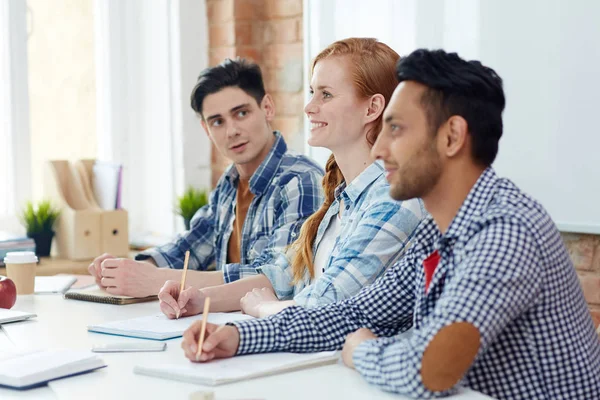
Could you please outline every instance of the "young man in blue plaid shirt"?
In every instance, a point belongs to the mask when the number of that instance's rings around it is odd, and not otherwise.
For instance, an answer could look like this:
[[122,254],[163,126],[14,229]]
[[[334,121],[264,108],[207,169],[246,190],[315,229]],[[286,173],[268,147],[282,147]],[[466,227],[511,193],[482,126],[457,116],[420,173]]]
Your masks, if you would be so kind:
[[[188,286],[201,287],[218,285],[239,279],[241,270],[247,271],[269,263],[295,239],[303,222],[319,208],[323,201],[321,184],[323,170],[307,157],[288,151],[285,141],[279,132],[273,132],[270,126],[276,112],[271,96],[265,92],[261,71],[258,65],[239,60],[228,60],[217,66],[203,70],[191,95],[191,105],[201,118],[202,126],[220,152],[234,163],[225,172],[210,196],[209,204],[197,211],[191,222],[191,228],[172,243],[140,253],[135,260],[117,259],[107,254],[96,258],[89,268],[99,284],[110,293],[140,297],[157,294],[166,280],[180,280],[186,250],[190,252],[187,280]],[[216,272],[204,271],[212,265],[216,266]]]
[[[342,355],[345,364],[356,369],[366,380],[384,390],[420,398],[442,397],[454,393],[460,384],[499,399],[600,399],[600,346],[576,274],[557,229],[543,207],[508,180],[499,178],[491,167],[502,132],[502,117],[505,101],[501,78],[492,70],[475,61],[468,62],[443,51],[417,50],[399,62],[397,72],[400,84],[384,114],[385,125],[372,152],[385,162],[392,196],[398,200],[421,197],[431,215],[417,230],[415,241],[404,258],[376,282],[348,300],[313,309],[291,307],[272,317],[220,326],[208,325],[200,361],[242,354],[278,351],[309,352],[343,348]],[[187,357],[194,361],[200,325],[195,323],[184,335],[183,347]],[[396,336],[412,327],[414,332],[409,338]]]

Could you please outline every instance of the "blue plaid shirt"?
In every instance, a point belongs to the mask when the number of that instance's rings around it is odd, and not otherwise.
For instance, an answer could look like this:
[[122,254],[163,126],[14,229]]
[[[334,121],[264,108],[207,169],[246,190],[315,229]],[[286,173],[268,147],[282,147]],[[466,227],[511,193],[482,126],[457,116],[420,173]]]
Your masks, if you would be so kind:
[[373,283],[389,267],[398,260],[426,212],[420,200],[411,200],[403,202],[394,201],[389,196],[389,185],[385,179],[383,167],[378,163],[373,163],[348,185],[343,183],[335,190],[335,198],[319,226],[313,248],[313,257],[332,219],[338,217],[342,200],[345,209],[342,213],[340,230],[331,253],[320,277],[312,283],[307,269],[302,281],[292,286],[293,275],[289,261],[291,256],[282,254],[278,258],[276,263],[259,267],[258,271],[268,276],[279,299],[293,299],[299,306],[314,307],[346,299],[356,294],[365,286]]
[[[442,235],[433,220],[425,220],[416,233],[415,242],[404,257],[379,280],[350,299],[315,309],[291,307],[269,318],[235,323],[241,333],[238,354],[275,351],[309,352],[342,348],[346,335],[362,327],[372,330],[380,338],[366,341],[356,347],[353,358],[356,368],[366,380],[385,390],[419,398],[445,396],[455,391],[431,392],[423,385],[420,373],[421,361],[428,344],[443,327],[462,321],[473,324],[480,332],[480,350],[474,362],[459,384],[500,399],[600,399],[600,343],[594,329],[577,276],[558,231],[545,210],[508,180],[498,178],[492,169],[487,169],[472,189],[446,233]],[[442,258],[425,293],[423,262],[436,249]],[[414,326],[411,338],[394,337]]]
[[269,263],[295,239],[303,222],[319,208],[323,201],[321,180],[323,176],[323,170],[307,157],[290,152],[280,132],[275,132],[276,139],[270,152],[249,181],[249,189],[254,195],[243,224],[240,247],[241,263],[227,263],[228,245],[233,228],[239,174],[233,165],[226,171],[210,195],[209,204],[197,211],[191,222],[191,229],[178,237],[174,242],[141,253],[135,258],[141,260],[152,257],[159,267],[182,269],[185,251],[190,250],[190,257],[188,268],[194,270],[205,270],[214,263],[217,270],[223,270],[225,283],[240,280],[240,270],[244,270],[246,275],[255,274],[258,266]]

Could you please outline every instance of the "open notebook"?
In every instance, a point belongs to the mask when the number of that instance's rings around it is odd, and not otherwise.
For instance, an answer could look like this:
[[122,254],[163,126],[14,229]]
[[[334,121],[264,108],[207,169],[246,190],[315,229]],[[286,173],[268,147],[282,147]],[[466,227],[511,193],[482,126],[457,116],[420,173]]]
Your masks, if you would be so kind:
[[101,289],[96,284],[95,286],[79,289],[71,289],[64,294],[64,298],[69,299],[79,300],[102,303],[121,305],[157,300],[159,298],[155,295],[141,298],[115,295],[109,293]]
[[[202,319],[202,314],[194,316],[177,319],[169,319],[163,314],[148,316],[125,320],[115,321],[101,324],[88,326],[88,331],[140,338],[159,340],[164,340],[183,336],[184,331],[195,321]],[[233,313],[210,313],[207,320],[211,323],[216,324],[224,324],[228,322],[250,319],[254,318],[245,314]]]
[[292,371],[306,368],[335,363],[339,357],[336,350],[316,353],[271,353],[247,355],[224,359],[216,360],[206,363],[194,363],[184,360],[177,364],[136,365],[133,371],[138,374],[204,385],[213,386]]
[[4,309],[0,308],[0,324],[15,322],[25,320],[36,317],[37,315],[33,313]]
[[42,385],[49,381],[97,369],[106,366],[103,360],[89,351],[67,350],[50,350],[15,352],[0,352],[0,386],[18,389],[26,389]]

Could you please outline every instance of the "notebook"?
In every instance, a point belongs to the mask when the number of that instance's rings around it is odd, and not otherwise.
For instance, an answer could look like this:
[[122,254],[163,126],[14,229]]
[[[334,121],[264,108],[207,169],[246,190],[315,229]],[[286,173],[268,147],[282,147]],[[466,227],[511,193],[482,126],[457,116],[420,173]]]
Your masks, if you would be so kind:
[[157,300],[158,296],[156,295],[139,298],[135,297],[114,295],[107,292],[101,289],[96,285],[80,289],[71,289],[64,294],[64,298],[68,299],[79,300],[102,303],[121,305],[137,303]]
[[73,276],[63,275],[65,276],[35,276],[35,294],[46,294],[63,293],[66,291],[76,282],[77,278]]
[[203,385],[213,386],[293,371],[306,368],[335,363],[339,357],[337,350],[315,353],[270,353],[246,355],[225,359],[216,360],[206,363],[192,363],[182,357],[182,362],[174,364],[136,365],[133,373]]
[[21,311],[4,309],[0,308],[0,324],[15,322],[25,320],[32,318],[37,317],[37,315],[32,313],[24,312]]
[[0,352],[0,386],[18,389],[27,389],[45,384],[49,381],[70,376],[97,369],[106,366],[103,360],[96,355],[89,351],[67,350],[56,350],[23,351],[19,352]]
[[[93,332],[148,339],[159,340],[163,340],[181,337],[183,333],[194,321],[202,319],[202,314],[194,316],[177,319],[169,319],[163,314],[162,314],[111,322],[98,325],[92,325],[88,326],[88,331]],[[211,323],[216,324],[224,324],[228,322],[250,319],[254,318],[245,314],[235,313],[210,313],[207,320]]]

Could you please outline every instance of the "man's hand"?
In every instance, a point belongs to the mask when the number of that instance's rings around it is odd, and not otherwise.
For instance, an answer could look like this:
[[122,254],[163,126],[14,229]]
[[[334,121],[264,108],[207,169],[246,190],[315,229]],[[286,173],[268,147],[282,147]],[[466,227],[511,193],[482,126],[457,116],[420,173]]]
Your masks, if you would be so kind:
[[182,316],[186,316],[197,315],[203,311],[204,303],[206,297],[203,292],[192,287],[188,287],[179,294],[180,286],[180,282],[169,280],[163,286],[158,295],[160,302],[160,310],[170,319],[178,318]]
[[215,358],[227,358],[232,357],[236,354],[239,344],[240,339],[238,330],[235,326],[223,325],[221,326],[209,323],[206,324],[205,337],[200,358],[196,358],[198,346],[198,342],[202,325],[202,321],[196,321],[184,332],[181,346],[184,351],[186,357],[190,360],[196,362],[198,361],[203,362],[211,360]]
[[262,288],[260,289],[256,288],[246,294],[240,301],[240,306],[243,313],[259,318],[264,316],[260,314],[261,305],[268,303],[279,302],[279,300],[275,294],[272,289],[266,288]]
[[110,294],[138,297],[144,297],[157,294],[164,283],[163,279],[158,268],[151,263],[144,261],[135,261],[130,259],[118,258],[108,258],[101,262],[101,284]]
[[351,368],[354,368],[353,355],[355,348],[363,342],[367,340],[370,340],[378,338],[368,329],[366,328],[361,328],[356,331],[352,333],[347,336],[343,347],[342,354],[342,359],[345,365]]
[[88,272],[95,278],[96,284],[103,288],[105,287],[101,283],[102,276],[101,267],[102,262],[108,259],[114,259],[117,258],[107,253],[105,253],[100,256],[95,258],[93,262],[88,266]]

